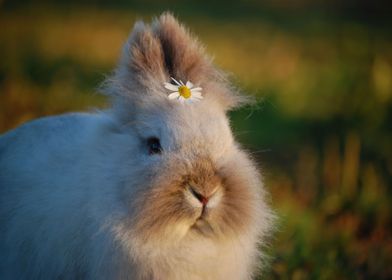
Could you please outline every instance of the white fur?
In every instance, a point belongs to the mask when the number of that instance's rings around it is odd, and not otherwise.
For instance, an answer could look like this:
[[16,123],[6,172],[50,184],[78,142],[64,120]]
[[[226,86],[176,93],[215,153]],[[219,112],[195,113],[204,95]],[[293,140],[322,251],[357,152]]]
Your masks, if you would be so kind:
[[[123,104],[108,111],[90,114],[70,114],[39,119],[24,125],[0,137],[0,279],[190,279],[251,279],[259,262],[258,243],[263,241],[271,226],[271,213],[265,202],[261,183],[255,167],[234,141],[225,113],[220,104],[208,96],[200,102],[191,105],[170,103],[168,99],[155,97],[154,102],[136,105],[132,104],[128,119],[124,118],[126,100],[116,99],[115,104]],[[152,179],[169,169],[175,176],[175,169],[171,169],[163,163],[165,158],[184,166],[190,165],[205,155],[219,168],[238,166],[239,175],[246,178],[246,185],[254,194],[254,199],[246,203],[252,213],[248,226],[235,234],[227,232],[227,238],[214,238],[191,231],[193,221],[184,219],[165,228],[158,233],[151,232],[151,239],[140,235],[133,226],[134,219],[138,214],[137,203],[151,184]],[[152,136],[160,137],[163,155],[148,155],[144,140]],[[219,189],[211,199],[207,207],[212,212],[220,208],[225,198],[224,190]],[[188,197],[195,209],[200,211],[200,202]],[[161,96],[165,96],[163,85]]]

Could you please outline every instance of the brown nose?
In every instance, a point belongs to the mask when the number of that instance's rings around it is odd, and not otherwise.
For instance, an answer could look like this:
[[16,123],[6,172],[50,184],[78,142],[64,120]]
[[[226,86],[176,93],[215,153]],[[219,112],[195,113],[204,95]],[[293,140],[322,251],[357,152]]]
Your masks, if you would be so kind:
[[192,194],[205,206],[208,202],[209,198],[203,195],[196,191],[192,188],[190,188]]

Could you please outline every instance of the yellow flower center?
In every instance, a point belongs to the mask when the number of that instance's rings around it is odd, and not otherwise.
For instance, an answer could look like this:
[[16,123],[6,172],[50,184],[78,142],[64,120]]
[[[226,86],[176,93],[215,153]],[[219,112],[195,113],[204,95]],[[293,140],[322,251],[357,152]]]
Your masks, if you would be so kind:
[[178,90],[179,94],[184,98],[187,99],[191,97],[191,91],[187,86],[183,85],[179,87]]

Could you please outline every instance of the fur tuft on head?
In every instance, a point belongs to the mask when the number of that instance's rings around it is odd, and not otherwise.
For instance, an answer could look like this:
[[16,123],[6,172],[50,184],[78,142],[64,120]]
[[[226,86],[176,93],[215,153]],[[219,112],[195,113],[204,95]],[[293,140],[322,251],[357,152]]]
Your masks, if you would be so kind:
[[172,14],[166,12],[152,22],[151,26],[140,21],[136,23],[130,36],[123,49],[123,53],[118,66],[113,75],[107,79],[102,90],[112,97],[116,108],[121,112],[132,111],[133,107],[141,108],[145,105],[162,106],[167,100],[167,93],[163,85],[170,81],[172,77],[183,82],[190,81],[194,84],[203,88],[204,103],[212,102],[217,103],[226,111],[241,105],[246,102],[246,98],[240,95],[229,82],[225,74],[214,66],[210,57],[205,54],[204,48],[200,42],[190,34],[188,30],[178,22]]

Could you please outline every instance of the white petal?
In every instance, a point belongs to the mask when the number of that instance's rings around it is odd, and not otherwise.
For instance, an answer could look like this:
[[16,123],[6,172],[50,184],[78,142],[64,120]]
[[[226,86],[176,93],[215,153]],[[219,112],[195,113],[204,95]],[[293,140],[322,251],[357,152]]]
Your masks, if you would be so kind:
[[191,92],[192,94],[196,93],[201,94],[201,91],[195,90],[192,89]]
[[192,88],[192,91],[202,91],[202,88],[200,87],[195,87],[197,88]]
[[187,80],[186,85],[188,88],[192,88],[194,86],[189,80],[188,82]]
[[203,95],[202,97],[201,93],[197,92],[194,92],[192,95],[193,98],[202,99],[203,99]]
[[201,95],[203,94],[199,91],[197,91],[191,90],[191,94],[196,94]]
[[174,99],[180,96],[178,92],[174,92],[168,95],[169,100],[170,99]]
[[185,104],[183,103],[187,100],[183,97],[181,96],[177,99],[181,102],[179,103]]
[[179,86],[183,85],[177,81],[177,80],[172,77],[170,78]]
[[168,83],[165,83],[165,88],[170,90],[172,91],[176,91],[178,90],[178,86]]

